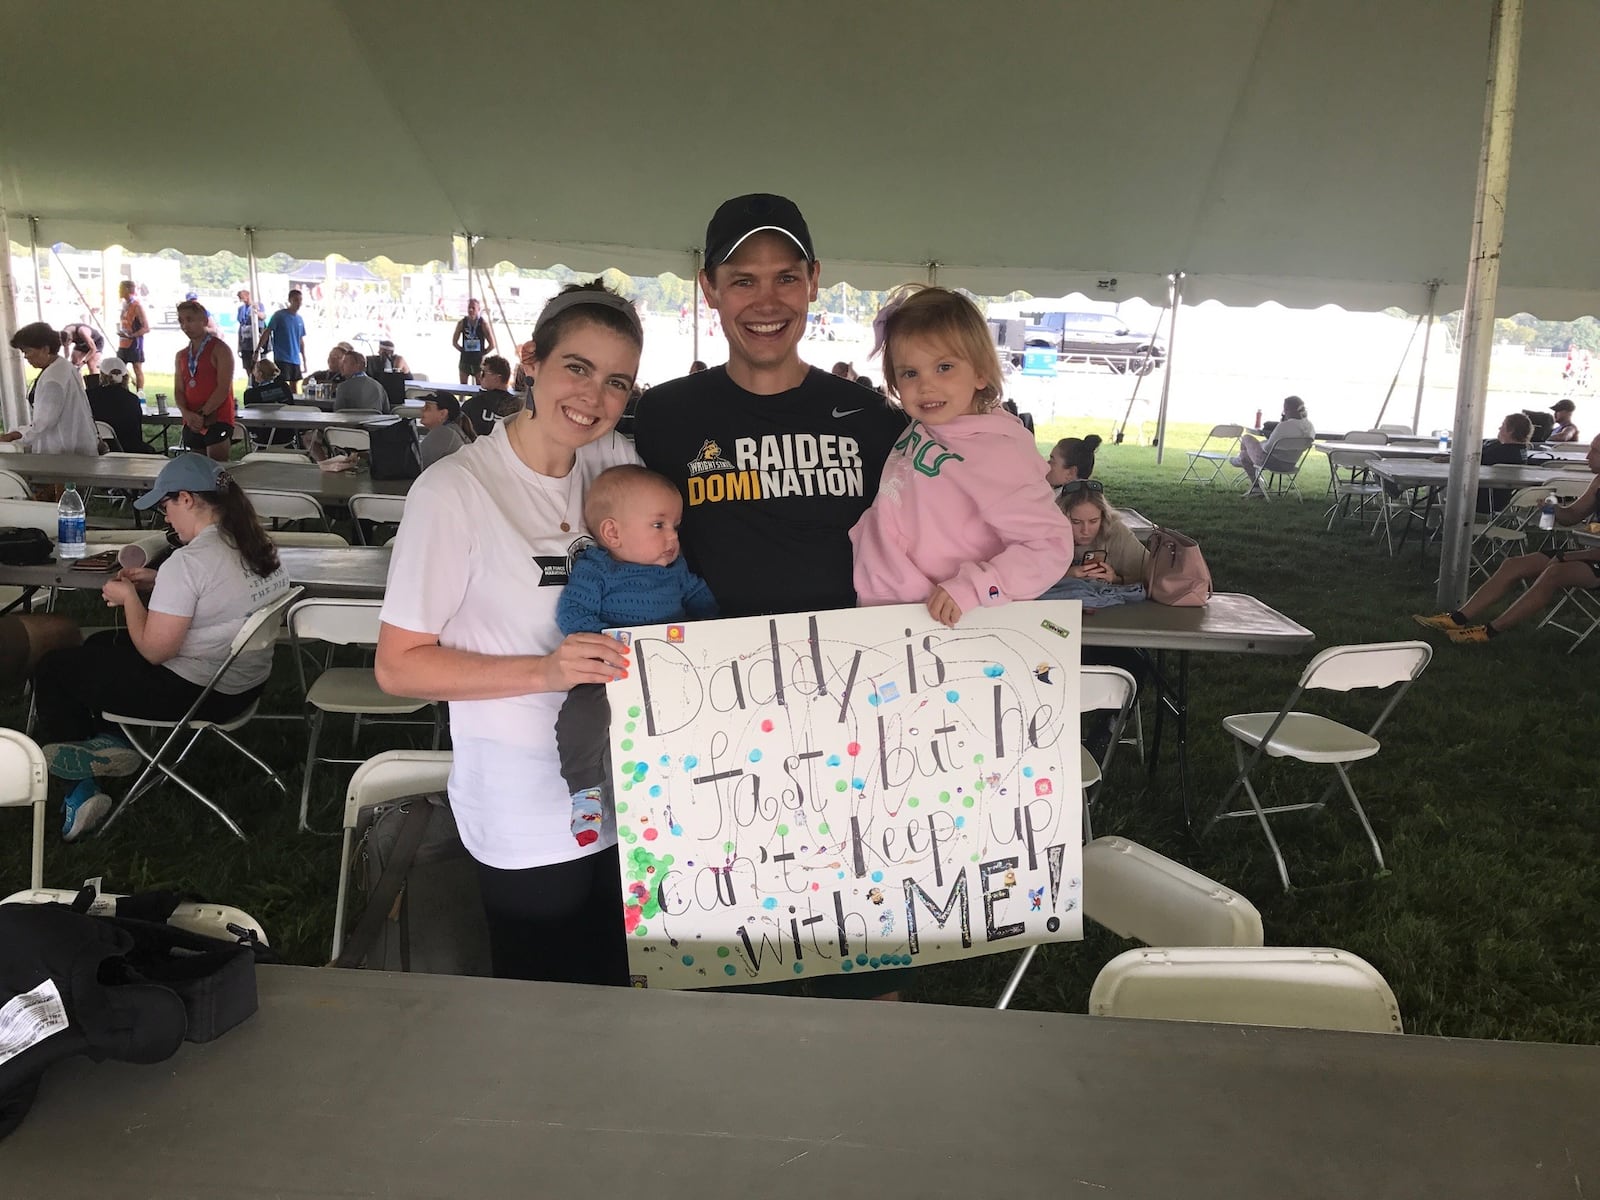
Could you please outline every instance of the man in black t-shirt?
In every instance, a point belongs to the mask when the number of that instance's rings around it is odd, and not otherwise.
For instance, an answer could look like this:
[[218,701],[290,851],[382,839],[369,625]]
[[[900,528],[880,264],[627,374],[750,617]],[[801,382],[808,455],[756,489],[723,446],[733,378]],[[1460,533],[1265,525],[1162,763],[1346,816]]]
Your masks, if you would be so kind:
[[855,606],[849,531],[875,498],[883,464],[907,421],[881,397],[802,362],[797,348],[806,331],[807,309],[818,293],[819,266],[804,219],[795,204],[782,197],[757,193],[730,200],[718,209],[707,229],[701,287],[708,303],[719,315],[729,348],[729,363],[654,387],[640,400],[635,422],[635,443],[647,466],[674,481],[685,499],[680,539],[690,567],[706,579],[725,617]]
[[482,360],[480,380],[481,390],[465,399],[461,406],[462,414],[470,421],[477,436],[484,437],[491,435],[496,423],[522,410],[523,401],[509,390],[511,371],[508,361],[500,355],[489,355]]

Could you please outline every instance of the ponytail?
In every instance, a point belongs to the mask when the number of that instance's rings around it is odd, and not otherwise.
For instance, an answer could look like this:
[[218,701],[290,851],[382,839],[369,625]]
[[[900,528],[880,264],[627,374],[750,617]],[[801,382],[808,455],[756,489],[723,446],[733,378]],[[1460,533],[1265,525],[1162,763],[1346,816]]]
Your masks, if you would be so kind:
[[218,491],[198,494],[218,513],[219,530],[224,541],[238,552],[251,572],[258,577],[265,578],[280,568],[278,549],[262,525],[248,496],[227,471],[218,473]]

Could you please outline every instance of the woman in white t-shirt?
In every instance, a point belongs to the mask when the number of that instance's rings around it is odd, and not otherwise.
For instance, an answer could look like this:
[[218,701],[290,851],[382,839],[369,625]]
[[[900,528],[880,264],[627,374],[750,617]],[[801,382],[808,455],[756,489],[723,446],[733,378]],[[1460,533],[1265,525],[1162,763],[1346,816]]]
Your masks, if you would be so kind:
[[1251,435],[1241,435],[1238,454],[1231,463],[1241,468],[1251,481],[1251,486],[1245,494],[1246,498],[1263,498],[1259,477],[1262,468],[1271,458],[1282,442],[1292,439],[1315,439],[1315,430],[1307,416],[1306,406],[1300,397],[1293,395],[1284,398],[1281,420],[1277,423],[1264,443]]
[[[105,604],[121,610],[124,628],[96,633],[79,646],[46,655],[35,672],[38,721],[51,774],[77,783],[67,799],[63,835],[71,841],[95,826],[111,805],[94,780],[136,773],[144,765],[140,754],[99,715],[104,712],[162,719],[182,718],[226,661],[234,638],[252,612],[279,598],[291,585],[248,497],[217,461],[192,452],[170,460],[135,507],[160,510],[183,544],[158,568],[124,568],[103,586]],[[199,717],[222,723],[237,716],[260,694],[271,671],[271,650],[243,654],[231,664],[199,710]]]
[[99,444],[90,407],[80,371],[60,355],[60,336],[47,324],[40,322],[27,325],[16,331],[10,342],[12,348],[19,350],[30,365],[41,370],[29,392],[31,419],[24,428],[0,434],[0,441],[21,441],[25,449],[37,453],[93,455],[99,453]]
[[582,504],[589,481],[612,465],[639,462],[631,443],[614,431],[634,384],[642,346],[642,327],[632,305],[597,283],[570,287],[544,307],[533,333],[530,355],[531,406],[426,470],[413,486],[392,552],[376,661],[379,684],[389,693],[449,701],[454,756],[448,795],[464,844],[476,861],[497,977],[625,985],[627,973],[614,813],[606,813],[600,837],[575,813],[560,771],[554,725],[567,689],[580,683],[604,683],[627,673],[627,647],[599,633],[560,634],[555,615],[573,549],[586,537]]

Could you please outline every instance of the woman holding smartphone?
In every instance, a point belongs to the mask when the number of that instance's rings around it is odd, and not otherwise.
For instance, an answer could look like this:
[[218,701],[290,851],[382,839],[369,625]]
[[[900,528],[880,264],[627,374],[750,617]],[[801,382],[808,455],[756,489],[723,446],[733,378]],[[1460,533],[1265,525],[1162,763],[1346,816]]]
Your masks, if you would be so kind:
[[1143,582],[1149,553],[1105,501],[1103,485],[1094,479],[1075,479],[1062,484],[1056,501],[1069,520],[1073,533],[1074,557],[1065,577],[1115,584]]

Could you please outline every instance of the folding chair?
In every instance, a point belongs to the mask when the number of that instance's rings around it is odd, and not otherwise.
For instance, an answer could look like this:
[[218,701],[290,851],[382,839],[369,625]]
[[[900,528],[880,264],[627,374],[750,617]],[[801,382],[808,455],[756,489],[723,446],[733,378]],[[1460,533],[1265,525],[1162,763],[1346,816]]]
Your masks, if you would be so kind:
[[[1549,626],[1573,635],[1574,639],[1567,652],[1571,654],[1600,627],[1600,595],[1593,589],[1570,587],[1564,591],[1560,598],[1547,612],[1539,624],[1538,628]],[[1572,625],[1564,624],[1555,618],[1570,606]]]
[[288,530],[267,530],[268,537],[277,546],[281,548],[293,547],[304,548],[327,548],[332,549],[349,548],[350,544],[344,536],[336,533]]
[[[266,440],[259,443],[259,448],[246,455],[244,459],[250,459],[254,454],[271,453],[298,455],[304,453],[299,444],[299,432],[294,429],[276,426],[266,429]],[[298,404],[285,404],[277,407],[274,411],[280,414],[320,414],[323,410],[316,405]],[[258,446],[255,435],[246,427],[251,446]]]
[[317,523],[323,532],[331,532],[331,527],[325,512],[316,498],[306,493],[271,489],[259,489],[246,487],[245,491],[256,511],[257,515],[265,520],[270,520],[275,528],[278,521],[309,521]]
[[1413,436],[1416,431],[1409,425],[1391,423],[1378,425],[1376,431],[1388,435]]
[[[242,934],[253,933],[261,945],[270,945],[262,925],[243,910],[227,905],[197,902],[179,902],[167,920],[167,924],[204,936],[231,942],[237,941]],[[71,904],[78,895],[77,891],[65,889],[46,889],[37,886],[29,890],[20,891],[0,900],[0,904],[43,904],[48,903]],[[95,914],[115,912],[116,901],[124,897],[120,894],[98,892],[88,911]]]
[[1115,711],[1110,740],[1101,760],[1096,761],[1086,746],[1080,746],[1081,772],[1081,785],[1083,792],[1083,835],[1086,840],[1092,837],[1090,821],[1090,807],[1098,794],[1130,715],[1137,717],[1137,683],[1128,671],[1112,666],[1087,665],[1080,667],[1080,712]]
[[403,517],[405,496],[400,496],[366,493],[357,493],[350,498],[349,508],[355,523],[358,541],[363,545],[368,544],[366,525],[398,524]]
[[1283,438],[1274,446],[1270,455],[1258,470],[1256,485],[1269,500],[1275,495],[1280,498],[1292,490],[1297,499],[1303,501],[1303,496],[1297,486],[1297,478],[1312,447],[1314,440],[1307,438]]
[[44,842],[48,778],[45,759],[39,746],[23,733],[9,729],[0,729],[0,807],[33,806],[33,832],[30,877],[30,886],[36,889],[42,887]]
[[1365,522],[1367,505],[1374,500],[1382,501],[1383,487],[1370,474],[1369,465],[1372,455],[1366,450],[1330,450],[1327,454],[1330,470],[1329,495],[1332,501],[1327,513],[1326,531],[1331,532],[1335,523],[1341,516]]
[[1517,489],[1505,506],[1486,520],[1474,523],[1471,547],[1471,571],[1487,575],[1491,573],[1498,561],[1514,553],[1524,553],[1528,546],[1530,526],[1534,526],[1545,497],[1551,493],[1548,486]]
[[[1188,452],[1189,460],[1184,473],[1179,482],[1185,482],[1193,472],[1199,482],[1210,485],[1215,483],[1218,476],[1238,451],[1239,440],[1243,433],[1243,426],[1236,424],[1220,424],[1213,427],[1197,450]],[[1209,449],[1209,444],[1213,439],[1226,440],[1226,449]],[[1202,463],[1211,465],[1210,475],[1203,474]]]
[[353,835],[364,809],[410,795],[446,790],[452,762],[451,751],[398,750],[385,752],[363,762],[351,778],[344,807],[342,844],[334,930],[329,961],[337,960],[342,950],[349,880],[352,866]]
[[[137,798],[166,778],[177,784],[214,813],[240,840],[248,840],[236,822],[215,802],[175,771],[207,732],[212,732],[258,767],[286,795],[288,789],[278,772],[231,736],[255,717],[256,701],[229,721],[217,723],[195,716],[224,675],[242,653],[271,651],[284,610],[300,595],[301,587],[291,587],[285,595],[256,611],[245,622],[232,641],[228,657],[209,680],[187,713],[176,721],[102,713],[102,719],[117,725],[124,735],[146,761],[146,766],[97,832],[102,836]],[[134,733],[134,727],[170,730],[166,738],[152,753]],[[167,758],[184,732],[191,734],[174,759]]]
[[106,421],[95,421],[96,436],[104,448],[101,452],[121,452],[122,448],[112,427]]
[[[1254,816],[1258,820],[1275,858],[1285,891],[1291,887],[1286,865],[1267,814],[1323,808],[1337,785],[1330,785],[1316,802],[1262,807],[1250,775],[1264,755],[1332,765],[1370,842],[1379,869],[1385,869],[1380,844],[1349,780],[1345,764],[1373,757],[1381,747],[1374,736],[1433,657],[1430,645],[1419,641],[1336,646],[1314,656],[1280,711],[1239,714],[1224,718],[1223,727],[1233,738],[1239,773],[1206,829],[1225,819]],[[1364,733],[1323,716],[1294,710],[1294,706],[1308,690],[1385,689],[1400,685],[1369,730]],[[1242,787],[1251,807],[1234,810],[1227,807]],[[1247,758],[1246,745],[1255,749]]]
[[1350,952],[1335,949],[1248,946],[1133,949],[1115,957],[1101,970],[1090,990],[1089,1015],[1400,1034],[1403,1030],[1398,1005],[1390,986],[1370,964]]
[[[331,449],[344,453],[355,452],[366,453],[370,452],[370,436],[366,431],[358,428],[330,427],[325,432],[325,440]],[[375,412],[371,415],[379,415]]]
[[31,501],[33,494],[31,487],[23,478],[8,470],[0,470],[0,499],[11,499]]
[[240,457],[235,465],[244,465],[252,463],[264,462],[280,464],[299,461],[312,462],[308,453],[289,444],[274,449],[266,448],[249,452]]
[[[398,720],[431,706],[430,701],[390,695],[379,688],[373,667],[336,667],[331,664],[336,646],[376,646],[382,600],[320,598],[301,601],[289,611],[288,622],[298,674],[307,707],[308,739],[299,816],[299,829],[309,831],[308,806],[316,764],[357,765],[364,759],[319,757],[317,752],[324,719],[330,713],[353,715],[352,740],[359,737],[363,716],[392,718],[382,723],[432,725],[433,747],[437,751],[442,731],[437,714],[427,722]],[[308,640],[328,645],[319,674],[307,681],[305,645]]]
[[[1083,850],[1083,914],[1119,936],[1158,946],[1259,946],[1264,942],[1260,912],[1246,899],[1185,866],[1126,839],[1107,837],[1090,841]],[[1037,949],[1036,944],[1024,951],[996,1007],[1007,1008]]]

